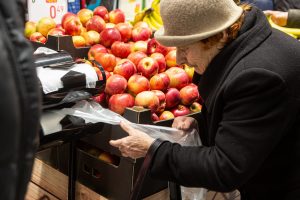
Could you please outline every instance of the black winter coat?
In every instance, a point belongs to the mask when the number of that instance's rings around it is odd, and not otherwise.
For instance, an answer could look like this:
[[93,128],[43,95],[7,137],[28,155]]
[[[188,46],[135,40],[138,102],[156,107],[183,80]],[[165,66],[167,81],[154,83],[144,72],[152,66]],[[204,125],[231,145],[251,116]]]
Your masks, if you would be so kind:
[[212,61],[201,78],[200,84],[200,91],[205,103],[203,107],[202,117],[199,121],[200,134],[204,147],[183,147],[176,143],[164,142],[157,150],[150,169],[150,175],[157,178],[176,182],[184,186],[203,187],[216,191],[228,192],[239,188],[243,200],[277,200],[300,199],[300,43],[291,37],[270,27],[263,13],[254,7],[253,9],[247,13],[238,38],[226,46]]
[[284,11],[288,11],[288,9],[300,9],[300,1],[298,0],[273,0],[274,10]]
[[33,162],[38,142],[37,138],[39,125],[40,103],[40,92],[38,87],[36,73],[32,58],[32,49],[29,43],[23,36],[24,24],[18,5],[21,5],[21,0],[12,0],[6,1],[2,0],[0,4],[0,88],[1,99],[0,100],[0,200],[23,200],[27,189],[27,185],[30,179]]

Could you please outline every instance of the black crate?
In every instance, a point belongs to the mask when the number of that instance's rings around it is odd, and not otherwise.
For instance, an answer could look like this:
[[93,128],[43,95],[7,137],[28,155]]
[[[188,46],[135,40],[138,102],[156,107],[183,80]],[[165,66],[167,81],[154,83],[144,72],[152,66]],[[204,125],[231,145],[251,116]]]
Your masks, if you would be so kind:
[[[142,163],[144,159],[133,160],[129,158],[120,157],[117,166],[103,161],[81,150],[78,150],[78,181],[105,197],[109,199],[125,200],[129,199],[133,186],[134,182],[135,182]],[[149,178],[151,177],[146,177],[144,186],[142,190],[142,196],[146,197],[158,192],[166,188],[167,186],[167,182],[160,181]]]
[[[117,166],[113,166],[102,161],[90,155],[83,151],[79,151],[78,168],[78,180],[85,185],[102,195],[110,199],[123,200],[128,200],[132,190],[140,169],[144,159],[143,158],[134,160],[122,157],[118,149],[109,144],[109,140],[115,140],[129,135],[118,126],[104,125],[103,130],[99,133],[80,139],[85,143],[107,152],[112,155],[117,155],[120,159],[120,164]],[[151,119],[151,111],[146,109],[138,110],[134,108],[127,108],[123,117],[129,120],[129,121],[141,124],[156,124],[157,125],[171,127],[173,120],[158,121],[153,123]],[[143,198],[156,193],[168,187],[168,182],[159,180],[152,179],[149,175],[145,179],[141,193]],[[100,177],[95,176],[95,171],[100,174]],[[196,116],[199,113],[194,113],[189,116]]]
[[74,60],[78,58],[88,58],[88,52],[90,48],[91,47],[80,47],[78,48],[74,47],[72,39],[72,36],[67,35],[59,36],[53,36],[49,35],[46,43],[44,44],[36,42],[31,42],[32,45],[35,51],[38,47],[46,47],[52,49],[56,51],[60,51],[62,50],[66,51],[72,56]]

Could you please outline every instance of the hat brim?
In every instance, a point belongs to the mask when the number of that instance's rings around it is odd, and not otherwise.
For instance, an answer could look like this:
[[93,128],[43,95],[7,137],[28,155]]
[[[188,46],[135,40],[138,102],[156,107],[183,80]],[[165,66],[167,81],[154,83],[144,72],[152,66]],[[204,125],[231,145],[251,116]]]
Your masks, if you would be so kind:
[[159,43],[165,46],[171,47],[175,47],[188,45],[199,41],[210,37],[220,32],[221,32],[229,27],[238,20],[241,15],[243,11],[241,7],[240,9],[240,13],[236,15],[231,17],[228,21],[221,26],[213,30],[208,31],[197,34],[189,35],[178,36],[176,35],[165,35],[165,32],[164,27],[161,28],[155,32],[154,36]]

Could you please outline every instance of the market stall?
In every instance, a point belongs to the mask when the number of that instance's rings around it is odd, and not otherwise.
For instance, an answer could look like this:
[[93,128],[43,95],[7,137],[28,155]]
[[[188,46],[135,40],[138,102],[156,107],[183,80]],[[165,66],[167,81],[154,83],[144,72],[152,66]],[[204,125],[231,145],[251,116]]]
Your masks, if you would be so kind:
[[[159,13],[159,1],[136,1],[134,5],[129,5],[116,1],[104,1],[93,9],[82,0],[80,8],[74,11],[79,5],[69,4],[69,12],[66,12],[66,6],[65,1],[48,1],[44,4],[33,1],[29,3],[29,19],[25,26],[25,35],[31,42],[35,50],[34,57],[43,96],[43,111],[41,121],[41,128],[40,147],[36,157],[32,178],[26,199],[73,199],[80,197],[80,199],[130,199],[137,178],[144,159],[131,159],[123,157],[117,149],[109,145],[109,140],[123,137],[127,134],[118,126],[101,122],[93,123],[87,121],[84,117],[62,114],[65,109],[73,108],[83,101],[95,103],[120,115],[132,122],[139,124],[149,124],[170,127],[174,117],[185,115],[196,116],[201,110],[201,99],[197,87],[193,82],[194,74],[193,68],[186,65],[176,65],[176,49],[162,46],[153,37],[153,33],[163,25]],[[148,199],[164,199],[171,194],[176,197],[176,191],[168,189],[168,182],[154,180],[146,176],[141,189],[141,197]],[[38,8],[43,8],[46,12],[35,12]],[[93,107],[94,111],[99,108]],[[131,12],[128,20],[129,10]]]

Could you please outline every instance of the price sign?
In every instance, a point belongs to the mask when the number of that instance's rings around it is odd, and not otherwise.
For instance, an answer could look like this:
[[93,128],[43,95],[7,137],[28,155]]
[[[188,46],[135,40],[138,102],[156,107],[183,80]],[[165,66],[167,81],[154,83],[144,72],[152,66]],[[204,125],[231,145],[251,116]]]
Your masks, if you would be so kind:
[[37,22],[43,17],[50,17],[55,20],[56,23],[59,24],[61,23],[61,20],[64,14],[67,13],[68,5],[68,0],[27,0],[29,21]]

